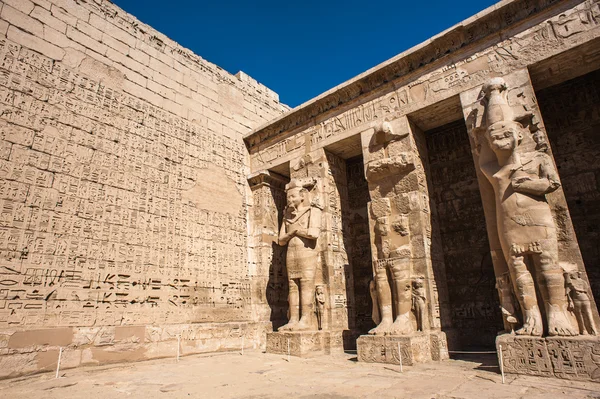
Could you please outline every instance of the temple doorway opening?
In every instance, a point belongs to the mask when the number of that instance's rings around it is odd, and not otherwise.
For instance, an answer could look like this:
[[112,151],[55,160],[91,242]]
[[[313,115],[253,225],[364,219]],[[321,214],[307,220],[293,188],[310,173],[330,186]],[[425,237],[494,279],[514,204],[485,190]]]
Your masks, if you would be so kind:
[[448,293],[448,302],[446,307],[441,304],[442,329],[447,332],[449,350],[462,350],[493,349],[496,335],[503,328],[498,296],[495,286],[495,277],[486,228],[486,222],[467,131],[463,118],[429,129],[424,132],[427,147],[429,196],[432,215],[432,257],[435,261],[444,263]]
[[[347,259],[347,264],[344,268],[346,289],[345,305],[341,299],[334,301],[335,306],[347,306],[348,332],[344,334],[344,349],[351,350],[356,349],[356,340],[360,335],[365,334],[375,325],[372,319],[372,302],[369,289],[369,282],[373,278],[371,248],[369,232],[368,203],[370,199],[368,186],[364,171],[364,163],[359,135],[354,135],[325,148],[333,180],[339,194],[339,204],[331,204],[332,214],[332,231],[335,245],[335,235],[342,239],[334,250],[344,254],[342,258]],[[334,211],[339,206],[339,212]]]
[[[600,70],[593,71],[548,87],[542,87],[536,73],[538,68],[534,68],[532,75],[541,114],[544,121],[549,142],[556,163],[574,230],[596,303],[600,302],[600,216]],[[575,237],[559,237],[559,243],[563,245],[573,242]],[[569,224],[569,219],[556,214],[557,218]],[[546,69],[553,65],[547,64]],[[560,60],[554,60],[554,65]]]

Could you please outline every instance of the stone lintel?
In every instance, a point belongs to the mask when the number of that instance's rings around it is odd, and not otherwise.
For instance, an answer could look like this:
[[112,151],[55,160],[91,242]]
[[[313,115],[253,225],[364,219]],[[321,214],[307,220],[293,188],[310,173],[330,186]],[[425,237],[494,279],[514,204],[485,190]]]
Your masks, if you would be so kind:
[[370,95],[376,90],[391,85],[400,79],[407,79],[436,63],[448,62],[459,58],[479,42],[511,28],[517,27],[529,20],[537,20],[551,14],[555,15],[567,8],[576,5],[577,1],[540,0],[535,2],[527,0],[507,0],[491,6],[428,40],[374,67],[350,80],[339,85],[267,123],[262,125],[243,137],[248,150],[252,153],[260,149],[260,145],[265,142],[309,123],[321,115]]
[[285,186],[290,180],[278,174],[268,170],[263,170],[251,174],[247,176],[247,179],[251,189],[255,189],[263,186],[274,187],[283,190]]
[[267,333],[266,353],[271,353],[288,355],[288,343],[289,345],[289,354],[293,356],[302,357],[309,357],[323,355],[329,355],[333,353],[343,353],[343,330],[338,330],[334,331],[312,331],[290,332],[273,332]]

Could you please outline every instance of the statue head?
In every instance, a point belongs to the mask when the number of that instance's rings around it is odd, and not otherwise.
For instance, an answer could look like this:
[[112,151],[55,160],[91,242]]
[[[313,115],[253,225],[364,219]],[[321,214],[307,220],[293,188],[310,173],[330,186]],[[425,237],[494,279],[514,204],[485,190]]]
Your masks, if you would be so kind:
[[536,150],[545,152],[547,151],[549,147],[545,134],[540,130],[538,130],[533,133],[533,138],[536,144]]
[[309,189],[313,187],[317,182],[313,179],[292,179],[286,186],[286,192],[287,204],[288,208],[293,209],[297,209],[303,205],[307,205],[308,199]]
[[306,199],[308,192],[305,188],[301,187],[295,187],[287,190],[286,194],[287,200],[287,207],[294,209],[298,209],[302,204],[306,202]]
[[413,280],[413,288],[416,289],[420,289],[424,287],[424,278],[422,277],[418,277]]
[[486,136],[491,149],[497,154],[500,153],[512,153],[522,141],[523,137],[522,130],[523,128],[520,123],[510,120],[506,120],[497,122],[489,126],[487,130]]
[[572,280],[576,280],[580,279],[582,274],[581,273],[580,271],[574,270],[576,271],[571,271],[565,274],[568,276],[567,281]]

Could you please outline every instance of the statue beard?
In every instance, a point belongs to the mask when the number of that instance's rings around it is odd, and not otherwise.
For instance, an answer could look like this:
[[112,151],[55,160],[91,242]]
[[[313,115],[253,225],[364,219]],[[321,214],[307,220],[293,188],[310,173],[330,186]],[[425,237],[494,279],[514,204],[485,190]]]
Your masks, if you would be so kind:
[[288,211],[294,217],[297,211],[297,210],[296,206],[292,204],[289,204],[287,205]]

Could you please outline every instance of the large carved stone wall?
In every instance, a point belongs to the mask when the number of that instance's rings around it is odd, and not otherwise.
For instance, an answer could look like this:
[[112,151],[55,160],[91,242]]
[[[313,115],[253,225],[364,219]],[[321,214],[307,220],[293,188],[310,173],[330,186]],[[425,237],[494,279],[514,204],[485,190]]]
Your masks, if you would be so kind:
[[[439,228],[441,253],[445,265],[452,325],[456,332],[457,343],[461,348],[481,346],[493,346],[496,334],[502,329],[502,318],[499,308],[498,296],[496,292],[494,270],[491,258],[483,211],[475,167],[473,163],[467,131],[464,121],[460,120],[425,132],[429,161],[429,176],[431,180],[430,199],[437,212],[437,227]],[[433,239],[432,251],[436,250],[437,239]]]
[[276,94],[241,72],[234,77],[143,24],[108,1],[38,0],[5,0],[0,6],[0,377],[54,368],[61,346],[63,367],[176,355],[179,335],[182,354],[239,347],[243,335],[247,345],[258,345],[264,335],[251,306],[251,274],[247,260],[247,219],[249,207],[245,149],[240,135],[285,111]]
[[547,133],[561,178],[563,189],[592,290],[597,304],[600,300],[600,255],[598,245],[600,234],[600,166],[597,162],[600,158],[600,71],[596,71],[576,79],[536,92],[541,112],[544,118]]

